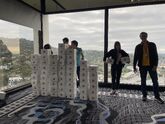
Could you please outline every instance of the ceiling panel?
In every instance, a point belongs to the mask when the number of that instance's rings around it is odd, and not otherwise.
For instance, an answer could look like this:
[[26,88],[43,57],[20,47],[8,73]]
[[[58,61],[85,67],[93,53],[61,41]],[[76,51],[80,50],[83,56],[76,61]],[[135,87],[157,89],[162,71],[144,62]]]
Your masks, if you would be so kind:
[[57,2],[53,0],[46,0],[46,5],[45,3],[46,7],[46,12],[51,12],[58,11],[62,11],[63,10],[61,6],[60,8],[60,5],[63,6],[60,4],[59,6],[58,4],[58,0]]
[[22,1],[36,9],[40,11],[41,6],[40,1],[41,0],[20,0]]
[[[107,8],[113,8],[129,6],[134,6],[141,5],[152,4],[165,3],[165,0],[45,0],[45,13],[58,13],[74,11],[89,10],[93,10]],[[22,1],[29,5],[38,10],[40,10],[40,0],[19,0]]]

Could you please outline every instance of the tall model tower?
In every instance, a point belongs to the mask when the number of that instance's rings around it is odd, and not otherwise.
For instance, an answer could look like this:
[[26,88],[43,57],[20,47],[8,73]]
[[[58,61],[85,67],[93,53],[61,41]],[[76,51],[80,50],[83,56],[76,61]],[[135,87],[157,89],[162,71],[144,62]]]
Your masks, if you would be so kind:
[[88,91],[89,87],[88,72],[88,68],[87,61],[83,60],[81,60],[80,65],[80,99],[83,100],[88,100]]
[[75,98],[77,94],[76,95],[77,91],[76,93],[77,90],[76,81],[77,74],[76,76],[76,65],[77,67],[76,60],[76,50],[71,48],[67,48],[66,53],[66,81],[67,85],[65,86],[67,86],[66,90],[67,92],[66,94],[67,98],[71,98],[73,99]]

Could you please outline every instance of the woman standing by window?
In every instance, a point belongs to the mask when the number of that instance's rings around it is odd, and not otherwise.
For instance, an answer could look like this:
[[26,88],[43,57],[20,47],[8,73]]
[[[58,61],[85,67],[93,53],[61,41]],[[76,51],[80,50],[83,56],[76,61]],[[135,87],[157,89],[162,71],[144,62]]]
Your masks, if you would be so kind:
[[104,55],[103,61],[106,62],[107,62],[106,60],[107,58],[111,59],[111,68],[112,84],[112,90],[113,90],[111,94],[112,95],[116,95],[116,91],[119,87],[121,74],[122,72],[122,71],[123,66],[124,68],[125,62],[129,63],[129,56],[125,51],[121,49],[121,46],[119,41],[116,41],[114,45],[114,49],[112,49]]

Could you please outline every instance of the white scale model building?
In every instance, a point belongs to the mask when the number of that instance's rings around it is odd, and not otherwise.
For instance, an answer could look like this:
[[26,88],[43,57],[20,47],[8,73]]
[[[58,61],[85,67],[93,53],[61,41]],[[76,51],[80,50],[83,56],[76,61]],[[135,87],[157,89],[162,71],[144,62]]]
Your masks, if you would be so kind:
[[[58,47],[58,55],[51,55],[51,50],[49,49],[43,49],[41,50],[41,54],[36,54],[32,55],[31,60],[32,68],[31,81],[34,95],[40,96],[39,95],[43,96],[47,96],[68,98],[75,99],[77,96],[77,76],[76,71],[77,67],[76,60],[76,49],[69,48],[69,47],[63,44],[59,44]],[[88,64],[86,60],[81,60],[80,65],[80,99],[82,100],[86,100],[97,101],[98,97],[97,92],[98,94],[98,81],[97,66],[91,66],[93,65],[88,66]]]

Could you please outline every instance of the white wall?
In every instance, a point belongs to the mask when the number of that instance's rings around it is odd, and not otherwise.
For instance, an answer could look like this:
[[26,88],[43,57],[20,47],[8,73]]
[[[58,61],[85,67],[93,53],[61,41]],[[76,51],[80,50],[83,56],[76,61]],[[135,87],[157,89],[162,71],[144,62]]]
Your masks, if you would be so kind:
[[43,15],[43,39],[44,43],[42,44],[46,44],[49,43],[49,26],[48,15]]
[[0,0],[0,19],[5,20],[7,21],[16,23],[22,25],[33,28],[34,29],[39,30],[41,29],[40,18],[40,13],[31,8],[16,0]]
[[38,34],[38,30],[33,29],[35,30],[33,30],[34,40],[34,54],[39,54],[39,41],[38,43],[39,39]]
[[[0,19],[11,22],[21,25],[26,26],[32,28],[33,28],[34,36],[34,53],[37,54],[39,53],[38,49],[39,49],[38,39],[39,41],[38,34],[38,30],[41,30],[40,13],[37,11],[22,3],[16,0],[0,0]],[[49,30],[48,21],[48,17],[47,15],[43,15],[43,39],[44,43],[43,44],[49,43]]]

